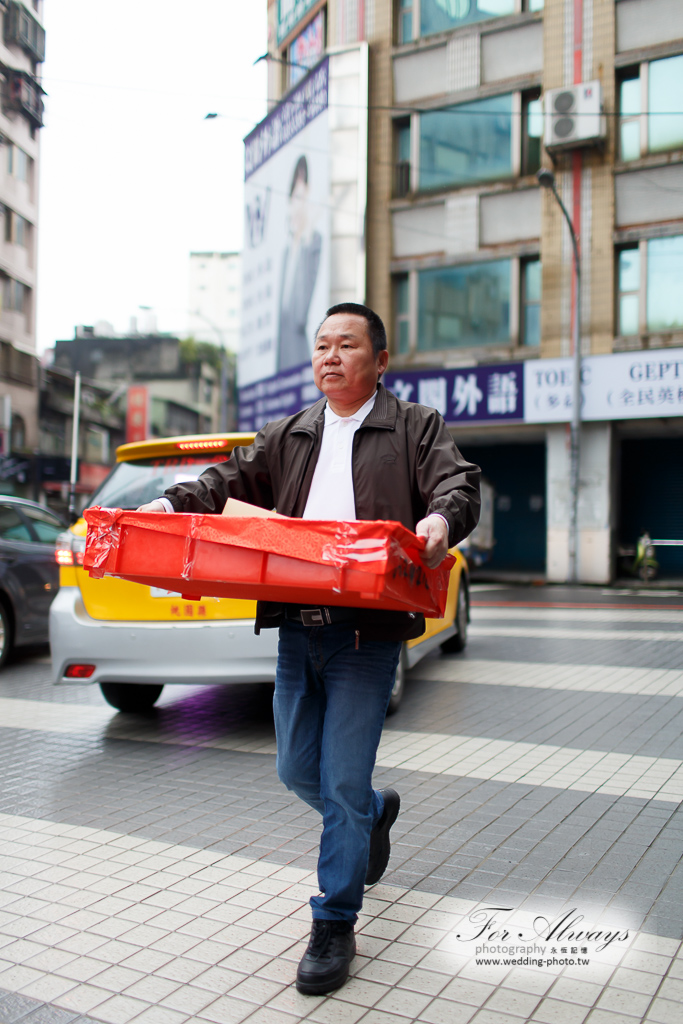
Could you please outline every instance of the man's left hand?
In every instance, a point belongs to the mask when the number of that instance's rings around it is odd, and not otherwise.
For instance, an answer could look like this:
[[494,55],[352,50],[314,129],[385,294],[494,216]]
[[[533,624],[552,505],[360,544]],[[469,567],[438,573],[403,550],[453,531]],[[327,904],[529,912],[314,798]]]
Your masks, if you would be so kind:
[[444,520],[441,516],[433,514],[428,516],[417,524],[415,531],[417,536],[425,538],[426,545],[421,557],[425,565],[430,568],[437,568],[448,554],[448,528]]

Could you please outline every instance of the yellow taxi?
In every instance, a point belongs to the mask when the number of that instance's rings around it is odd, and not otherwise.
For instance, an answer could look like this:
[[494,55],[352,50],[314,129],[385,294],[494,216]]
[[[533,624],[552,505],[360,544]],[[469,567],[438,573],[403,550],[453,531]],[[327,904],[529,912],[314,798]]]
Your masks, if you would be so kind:
[[[277,630],[264,630],[259,637],[254,634],[255,601],[210,598],[184,602],[180,594],[110,577],[95,580],[82,568],[86,531],[85,521],[80,519],[56,541],[55,557],[60,569],[60,589],[50,608],[50,639],[54,682],[58,684],[79,682],[99,685],[106,700],[120,711],[142,711],[153,706],[166,684],[219,684],[274,681],[277,650]],[[226,460],[236,446],[251,444],[254,434],[227,433],[148,440],[119,446],[116,465],[91,499],[91,505],[132,509],[159,496],[169,485],[195,479],[212,464]],[[405,643],[388,711],[397,710],[404,688],[405,672],[438,646],[449,653],[462,650],[466,644],[469,613],[467,564],[460,550],[452,549],[457,561],[452,571],[446,613],[442,620],[428,619],[424,637]]]

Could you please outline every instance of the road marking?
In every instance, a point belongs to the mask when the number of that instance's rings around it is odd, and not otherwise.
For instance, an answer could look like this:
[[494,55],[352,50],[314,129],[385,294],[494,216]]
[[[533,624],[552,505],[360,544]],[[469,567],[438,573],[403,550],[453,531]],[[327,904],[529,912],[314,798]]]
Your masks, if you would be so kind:
[[642,642],[683,642],[683,631],[670,632],[650,630],[618,630],[600,629],[590,630],[550,627],[505,626],[495,627],[483,626],[474,621],[470,627],[472,636],[479,638],[490,637],[514,637],[536,639],[569,640],[634,640]]
[[[601,916],[573,900],[563,906],[532,896],[532,907],[508,910],[460,898],[379,883],[367,891],[357,927],[358,954],[350,973],[361,977],[321,1002],[297,994],[292,983],[310,926],[308,898],[318,892],[315,873],[300,868],[80,826],[5,814],[0,815],[2,831],[3,908],[0,914],[0,988],[42,1000],[69,1011],[107,1021],[186,1020],[195,1007],[207,1021],[241,1020],[255,1013],[299,1020],[315,1007],[317,1020],[357,1020],[367,1012],[368,995],[389,1020],[397,1005],[408,1020],[465,1021],[497,989],[494,1004],[518,1007],[528,991],[541,995],[551,989],[546,1004],[553,1020],[563,1020],[572,1009],[577,981],[594,981],[580,992],[586,1004],[643,999],[635,993],[658,991],[663,977],[680,978],[681,942],[636,930],[640,918],[626,910],[608,907]],[[525,983],[527,968],[477,963],[478,944],[501,942],[489,933],[502,926],[513,944],[521,942],[545,961],[516,961],[529,965],[530,991]],[[571,927],[562,915],[569,913],[582,938],[574,951],[570,939],[546,938],[544,933]],[[580,965],[569,957],[586,945],[586,960]],[[482,939],[482,916],[497,915]],[[632,990],[620,988],[627,976]]]
[[519,742],[472,736],[409,732],[391,729],[383,733],[377,760],[377,765],[437,774],[538,786],[680,802],[683,798],[683,760],[649,757],[606,751]]
[[[683,762],[675,759],[648,757],[604,751],[458,735],[386,729],[382,735],[376,763],[381,767],[523,784],[662,800],[683,801]],[[251,727],[231,736],[210,733],[206,727],[190,732],[191,724],[181,722],[169,728],[162,723],[131,723],[103,709],[5,698],[0,701],[0,722],[12,728],[69,734],[86,734],[98,739],[104,730],[109,739],[220,749],[265,755],[276,755],[276,745],[271,726]]]
[[565,609],[540,607],[514,607],[486,606],[477,604],[473,608],[473,618],[475,622],[497,620],[547,621],[564,623],[577,622],[613,622],[671,623],[683,627],[683,609],[663,611],[648,609],[626,609],[618,613],[614,610],[599,608],[569,608]]
[[663,669],[617,667],[613,666],[564,664],[460,658],[427,658],[411,670],[411,676],[418,679],[466,684],[478,684],[560,690],[631,694],[646,696],[683,696],[683,671]]

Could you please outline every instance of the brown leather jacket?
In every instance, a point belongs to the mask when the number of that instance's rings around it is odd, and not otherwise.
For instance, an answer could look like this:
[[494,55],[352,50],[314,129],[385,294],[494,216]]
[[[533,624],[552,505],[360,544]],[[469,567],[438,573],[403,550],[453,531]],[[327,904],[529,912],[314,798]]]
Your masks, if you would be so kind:
[[[449,525],[449,546],[458,543],[475,528],[480,513],[479,468],[463,459],[438,412],[426,406],[400,401],[380,384],[374,408],[359,428],[353,440],[352,468],[357,519],[364,520],[395,520],[412,530],[424,516],[438,511]],[[326,399],[322,399],[310,408],[295,415],[264,425],[251,446],[235,448],[230,459],[205,471],[197,481],[177,484],[164,492],[176,512],[221,513],[228,496],[298,518],[303,515],[321,445]],[[361,639],[404,640],[420,636],[425,629],[422,615],[391,611],[363,610],[358,622]],[[283,606],[260,601],[257,608],[256,630],[281,624]]]

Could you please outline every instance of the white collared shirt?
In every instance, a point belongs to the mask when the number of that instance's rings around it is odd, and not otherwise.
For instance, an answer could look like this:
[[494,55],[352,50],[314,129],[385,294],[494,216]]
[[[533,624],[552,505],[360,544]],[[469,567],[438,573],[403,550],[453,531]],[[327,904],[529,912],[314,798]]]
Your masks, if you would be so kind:
[[351,416],[341,417],[334,413],[328,403],[325,408],[323,433],[321,447],[303,517],[310,520],[356,520],[355,499],[352,472],[353,439],[357,430],[374,407],[377,391],[371,398]]

